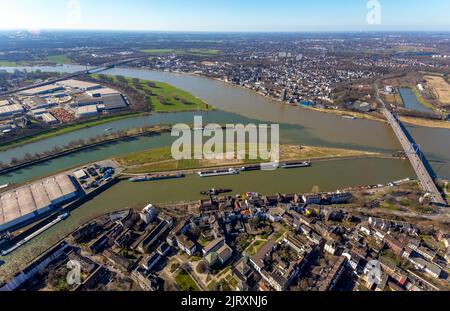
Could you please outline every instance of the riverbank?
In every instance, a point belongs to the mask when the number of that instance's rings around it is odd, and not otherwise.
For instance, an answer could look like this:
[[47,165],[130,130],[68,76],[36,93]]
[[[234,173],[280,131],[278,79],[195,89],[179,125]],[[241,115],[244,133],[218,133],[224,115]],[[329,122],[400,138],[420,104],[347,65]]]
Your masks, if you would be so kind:
[[311,168],[286,169],[275,171],[263,171],[247,172],[234,176],[229,176],[206,178],[190,175],[180,179],[164,180],[156,182],[131,183],[123,180],[71,212],[71,216],[63,222],[53,227],[25,246],[7,257],[1,259],[7,262],[0,269],[0,279],[14,273],[23,268],[25,264],[69,234],[78,227],[96,217],[112,212],[132,208],[142,209],[142,207],[150,203],[157,205],[166,204],[172,206],[177,202],[184,202],[197,201],[203,197],[200,192],[213,188],[233,189],[233,194],[242,194],[250,191],[268,195],[276,193],[308,193],[314,191],[330,192],[351,187],[359,187],[363,185],[369,185],[386,184],[391,181],[414,177],[414,172],[407,161],[401,161],[393,159],[358,159],[360,160],[327,161],[315,163]]
[[140,112],[135,113],[131,113],[120,115],[112,116],[94,120],[88,120],[84,122],[80,123],[71,124],[60,127],[53,128],[43,132],[17,139],[7,143],[0,144],[0,151],[5,151],[12,148],[18,147],[50,138],[77,131],[83,129],[105,124],[110,122],[122,120],[139,116],[144,114]]
[[94,140],[91,142],[81,144],[80,146],[68,147],[47,156],[44,156],[40,158],[29,160],[19,164],[4,168],[5,169],[0,169],[0,175],[9,173],[54,159],[61,157],[66,156],[85,150],[128,139],[140,137],[145,136],[150,136],[157,135],[165,133],[169,133],[171,130],[171,126],[154,126],[156,127],[145,128],[141,128],[129,130],[122,133],[117,133],[110,135],[105,135],[105,137],[99,141]]
[[[126,174],[136,174],[157,173],[179,171],[184,172],[199,169],[236,167],[240,165],[259,164],[264,161],[260,159],[250,160],[240,160],[235,157],[231,160],[209,160],[205,159],[201,160],[173,160],[170,148],[159,148],[115,158],[113,159],[124,167]],[[317,161],[346,159],[371,158],[390,158],[392,157],[377,153],[346,149],[291,145],[282,145],[280,148],[280,162],[295,161],[307,161],[305,160]]]
[[[326,109],[310,107],[306,107],[298,105],[289,104],[276,98],[271,97],[251,89],[233,83],[219,78],[212,78],[204,76],[200,74],[195,73],[173,72],[174,74],[189,75],[198,77],[202,78],[211,79],[225,84],[229,86],[240,88],[262,97],[269,100],[277,102],[296,107],[300,109],[305,109],[344,117],[345,116],[349,116],[353,117],[357,119],[362,119],[386,123],[386,120],[380,116],[375,116],[377,115],[336,109]],[[435,128],[450,129],[450,122],[437,120],[416,118],[410,117],[402,117],[405,123],[412,125],[431,128]]]
[[450,122],[448,121],[443,121],[418,118],[402,116],[400,116],[400,120],[404,123],[411,125],[424,127],[433,128],[446,129],[450,129]]

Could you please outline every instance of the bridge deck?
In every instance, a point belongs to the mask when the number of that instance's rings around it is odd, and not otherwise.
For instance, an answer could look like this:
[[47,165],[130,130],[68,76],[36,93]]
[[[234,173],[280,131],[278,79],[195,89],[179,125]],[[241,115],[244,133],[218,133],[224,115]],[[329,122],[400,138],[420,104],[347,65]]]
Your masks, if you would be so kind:
[[447,203],[438,189],[433,179],[430,175],[418,153],[414,151],[414,147],[412,143],[408,138],[404,130],[401,126],[399,122],[391,112],[387,109],[383,107],[383,113],[391,126],[400,142],[410,161],[418,177],[420,182],[423,189],[432,195],[434,203],[445,206],[447,205]]

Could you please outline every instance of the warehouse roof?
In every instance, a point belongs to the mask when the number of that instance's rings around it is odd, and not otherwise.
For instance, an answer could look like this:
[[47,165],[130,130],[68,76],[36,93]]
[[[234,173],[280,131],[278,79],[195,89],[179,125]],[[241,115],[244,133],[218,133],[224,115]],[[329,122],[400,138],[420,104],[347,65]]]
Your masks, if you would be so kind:
[[51,85],[47,85],[35,88],[30,89],[20,92],[21,94],[30,96],[40,94],[50,93],[62,89],[62,87],[54,84],[49,84]]
[[23,106],[19,104],[11,104],[13,105],[0,106],[0,115],[10,115],[23,112],[24,110]]
[[79,115],[86,114],[97,113],[98,111],[97,105],[87,105],[85,106],[81,106],[77,108],[77,114]]
[[93,97],[103,96],[107,96],[116,95],[120,94],[120,92],[114,89],[110,88],[100,88],[102,89],[91,90],[93,91],[88,91],[87,94]]
[[22,217],[35,213],[39,214],[41,210],[52,206],[52,205],[66,200],[75,197],[77,193],[77,189],[70,176],[64,175],[60,175],[55,177],[54,177],[38,182],[1,194],[0,195],[0,226],[16,220]]
[[121,94],[116,94],[118,95],[112,95],[104,98],[103,105],[104,103],[105,109],[110,110],[120,109],[127,108],[128,106],[123,97]]
[[76,80],[70,79],[71,80],[66,80],[58,82],[56,83],[59,85],[61,85],[65,87],[69,87],[74,89],[85,90],[91,90],[102,87],[101,86],[100,84],[94,83]]

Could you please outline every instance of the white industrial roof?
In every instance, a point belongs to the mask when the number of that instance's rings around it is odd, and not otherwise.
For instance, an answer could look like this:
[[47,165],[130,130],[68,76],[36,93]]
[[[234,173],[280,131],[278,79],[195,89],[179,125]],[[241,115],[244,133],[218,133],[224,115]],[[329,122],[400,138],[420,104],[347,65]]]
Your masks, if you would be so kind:
[[104,96],[115,95],[120,94],[120,92],[114,89],[110,88],[100,88],[102,89],[98,89],[86,92],[87,94],[91,96],[98,95]]
[[96,83],[94,83],[82,81],[70,79],[71,80],[66,80],[59,82],[56,83],[59,85],[61,85],[65,87],[69,87],[71,88],[78,89],[82,90],[95,88],[100,87],[100,85]]
[[58,201],[63,201],[66,197],[75,195],[77,190],[70,177],[66,175],[60,175],[55,177],[38,182],[1,194],[0,195],[0,226],[24,216],[37,212],[45,208],[50,207],[53,202]]

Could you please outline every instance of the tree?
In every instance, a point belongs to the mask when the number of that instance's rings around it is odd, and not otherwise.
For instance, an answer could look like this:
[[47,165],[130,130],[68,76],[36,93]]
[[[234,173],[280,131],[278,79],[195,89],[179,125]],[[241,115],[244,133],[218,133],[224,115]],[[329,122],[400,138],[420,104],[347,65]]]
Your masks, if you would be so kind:
[[209,266],[208,265],[205,261],[200,261],[202,262],[199,262],[196,268],[196,272],[200,274],[207,274],[209,270]]

